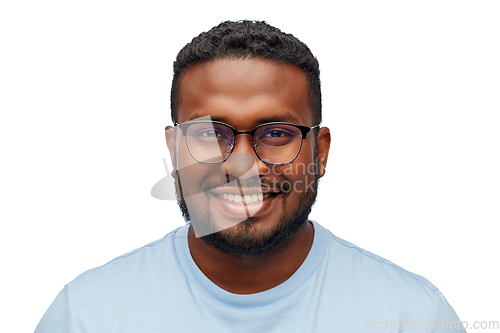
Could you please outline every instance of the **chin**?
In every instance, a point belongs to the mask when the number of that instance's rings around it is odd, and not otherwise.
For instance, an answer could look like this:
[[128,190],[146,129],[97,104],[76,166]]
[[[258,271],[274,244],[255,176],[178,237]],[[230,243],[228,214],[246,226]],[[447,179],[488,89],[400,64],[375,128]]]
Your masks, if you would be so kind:
[[240,256],[259,256],[276,252],[286,245],[308,220],[307,217],[314,201],[310,199],[309,203],[299,212],[295,212],[291,214],[292,218],[285,214],[277,221],[275,226],[266,228],[266,223],[259,218],[250,218],[230,228],[201,237],[205,243],[225,253]]

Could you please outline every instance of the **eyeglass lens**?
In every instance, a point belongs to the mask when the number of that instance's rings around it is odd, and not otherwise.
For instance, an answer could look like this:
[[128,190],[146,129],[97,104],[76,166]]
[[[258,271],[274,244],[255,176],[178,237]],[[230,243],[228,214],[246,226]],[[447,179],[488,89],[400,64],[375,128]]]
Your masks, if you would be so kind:
[[[208,163],[215,163],[224,161],[231,154],[235,141],[234,133],[232,129],[225,125],[216,123],[206,122],[202,122],[191,125],[188,129],[186,137],[188,148],[192,156],[198,161]],[[283,124],[271,124],[257,128],[253,136],[253,144],[256,152],[260,159],[267,163],[280,164],[285,164],[290,162],[295,159],[301,147],[302,141],[302,136],[301,132],[298,128],[291,125]]]

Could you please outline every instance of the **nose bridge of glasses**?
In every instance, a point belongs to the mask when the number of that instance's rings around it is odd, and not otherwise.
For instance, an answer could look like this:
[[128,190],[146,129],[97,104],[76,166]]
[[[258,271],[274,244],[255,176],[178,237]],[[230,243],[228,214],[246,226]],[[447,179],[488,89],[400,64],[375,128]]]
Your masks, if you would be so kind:
[[[256,144],[253,139],[254,132],[247,131],[235,132],[234,138],[239,134],[245,134],[250,135],[250,147],[243,148],[246,140],[241,140],[238,149],[234,149],[236,144],[237,139],[234,139],[233,145],[231,153],[225,161],[226,173],[232,174],[242,179],[250,178],[261,173],[268,172],[268,167],[258,154],[256,148]],[[248,172],[251,168],[255,172]]]
[[[253,136],[253,132],[249,131],[234,131],[234,140],[232,144],[232,148],[233,152],[236,145],[236,142],[239,141],[235,138],[239,135],[246,134],[246,135],[250,135],[250,143],[252,147],[252,150],[254,150],[253,147],[254,147]],[[245,140],[239,140],[242,141],[247,141]]]

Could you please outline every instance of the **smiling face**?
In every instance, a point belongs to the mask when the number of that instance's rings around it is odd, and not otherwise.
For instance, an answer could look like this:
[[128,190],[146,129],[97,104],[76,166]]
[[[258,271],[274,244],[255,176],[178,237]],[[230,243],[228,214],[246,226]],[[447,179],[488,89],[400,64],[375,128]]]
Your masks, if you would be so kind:
[[[285,165],[268,165],[257,157],[249,134],[237,134],[232,153],[225,162],[210,164],[200,163],[191,156],[183,133],[179,130],[172,135],[172,128],[167,128],[167,141],[177,174],[176,180],[179,203],[185,216],[191,220],[195,232],[205,242],[225,252],[236,254],[260,254],[276,248],[285,243],[305,224],[316,195],[317,179],[323,175],[328,151],[329,136],[323,135],[329,129],[321,129],[317,149],[314,130],[309,133],[303,143],[299,154],[293,162]],[[182,75],[178,97],[177,119],[179,123],[208,119],[225,123],[240,131],[250,131],[260,125],[270,122],[286,122],[310,127],[315,125],[309,101],[308,86],[305,74],[299,67],[258,58],[228,59],[210,61],[190,68]]]

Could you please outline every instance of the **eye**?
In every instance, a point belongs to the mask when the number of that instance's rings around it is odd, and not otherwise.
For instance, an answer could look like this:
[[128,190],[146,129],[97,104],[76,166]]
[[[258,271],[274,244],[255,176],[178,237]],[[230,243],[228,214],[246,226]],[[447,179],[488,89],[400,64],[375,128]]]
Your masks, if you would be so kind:
[[278,130],[272,130],[267,133],[266,133],[265,137],[270,138],[278,138],[282,137],[286,135],[287,134],[282,131]]
[[293,136],[294,134],[289,131],[290,130],[279,128],[272,128],[270,129],[266,129],[259,138],[260,139],[282,139],[284,138]]
[[255,134],[255,141],[261,148],[265,146],[272,147],[283,146],[288,144],[295,140],[295,139],[300,132],[295,127],[284,124],[278,125],[269,125],[261,127]]
[[221,134],[219,133],[218,133],[214,130],[206,130],[204,131],[199,133],[199,135],[209,137],[215,137]]
[[198,136],[210,138],[225,139],[227,139],[227,136],[222,132],[215,130],[211,129],[209,130],[199,131],[197,134]]

